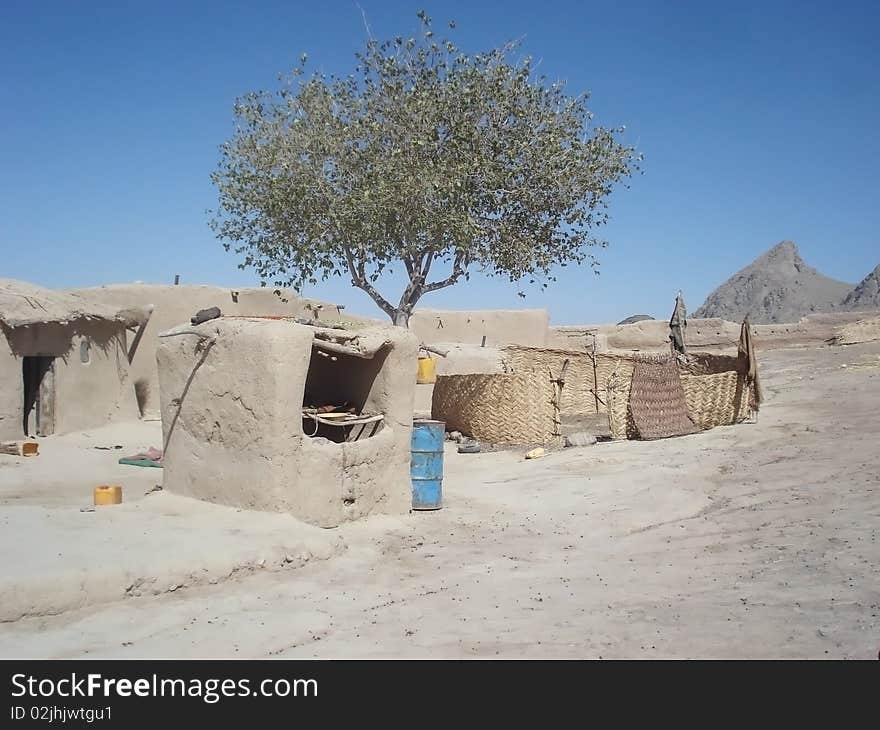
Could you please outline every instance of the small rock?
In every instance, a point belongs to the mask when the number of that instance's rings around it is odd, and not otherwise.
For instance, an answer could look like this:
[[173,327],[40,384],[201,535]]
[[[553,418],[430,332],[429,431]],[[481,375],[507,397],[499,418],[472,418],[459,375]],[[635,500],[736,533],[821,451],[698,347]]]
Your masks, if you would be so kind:
[[546,455],[546,451],[543,447],[538,447],[526,453],[525,456],[526,459],[533,459],[542,457]]
[[565,437],[565,447],[580,447],[593,445],[597,443],[597,439],[594,435],[583,432],[576,432]]
[[463,438],[461,432],[457,431],[448,432],[446,438],[451,441],[456,442],[461,442],[462,438]]

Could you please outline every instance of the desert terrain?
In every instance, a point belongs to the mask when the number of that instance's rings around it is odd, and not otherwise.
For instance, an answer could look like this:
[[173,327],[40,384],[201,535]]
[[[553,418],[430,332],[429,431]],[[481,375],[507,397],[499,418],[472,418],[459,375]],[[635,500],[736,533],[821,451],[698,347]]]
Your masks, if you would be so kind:
[[[167,494],[160,489],[163,470],[118,465],[118,455],[162,444],[160,423],[144,421],[44,439],[38,458],[4,457],[0,463],[0,516],[6,567],[0,588],[0,655],[7,657],[283,657],[876,658],[880,643],[880,342],[849,346],[778,349],[759,354],[766,400],[756,421],[660,441],[621,441],[560,450],[528,462],[517,449],[459,455],[450,443],[446,451],[442,510],[395,517],[378,516],[327,531],[304,525],[288,516],[235,510]],[[125,504],[89,511],[92,485],[103,479],[124,485]]]

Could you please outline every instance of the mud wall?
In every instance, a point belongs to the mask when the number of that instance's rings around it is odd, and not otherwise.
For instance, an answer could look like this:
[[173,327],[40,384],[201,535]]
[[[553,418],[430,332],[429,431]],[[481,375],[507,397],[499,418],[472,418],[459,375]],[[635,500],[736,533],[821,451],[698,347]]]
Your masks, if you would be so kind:
[[283,291],[279,297],[271,288],[245,288],[241,289],[194,285],[178,285],[118,284],[75,291],[95,301],[112,305],[121,309],[154,305],[154,310],[136,350],[131,365],[132,380],[137,383],[144,416],[157,418],[159,406],[156,354],[158,343],[158,333],[180,324],[187,323],[197,311],[217,306],[224,315],[277,315],[315,319],[330,322],[347,321],[371,321],[366,318],[351,316],[331,303],[303,299],[291,292]]
[[[583,350],[591,346],[592,336],[596,337],[597,350],[602,352],[633,351],[659,352],[669,350],[669,326],[666,320],[646,320],[628,325],[596,325],[553,327],[549,336],[550,346],[565,349]],[[702,350],[725,350],[736,346],[740,331],[739,324],[716,318],[689,319],[686,338],[689,347]]]
[[23,400],[22,367],[21,360],[13,354],[4,335],[0,332],[0,440],[13,440],[22,438],[22,418]]
[[792,347],[810,345],[822,345],[834,338],[839,327],[846,324],[870,318],[871,312],[855,312],[818,313],[806,316],[796,323],[763,324],[753,326],[756,343],[766,348],[775,347]]
[[417,309],[410,320],[410,328],[422,342],[427,344],[444,343],[458,343],[474,345],[498,346],[513,344],[538,347],[546,345],[549,331],[549,312],[541,309],[452,311]]
[[[580,350],[587,348],[595,335],[598,350],[611,352],[630,351],[660,352],[669,350],[669,328],[666,320],[650,320],[627,325],[595,325],[550,327],[549,347]],[[757,347],[765,349],[821,345],[833,338],[838,326],[872,316],[870,312],[813,313],[794,323],[752,325]],[[728,352],[737,347],[741,324],[717,318],[696,318],[688,320],[686,339],[688,347],[694,350]]]
[[91,428],[116,421],[137,419],[138,411],[127,356],[127,341],[125,329],[121,324],[104,321],[81,321],[67,324],[47,323],[7,330],[0,351],[0,399],[4,417],[0,424],[4,438],[16,439],[25,437],[22,428],[23,406],[22,357],[40,355],[54,357],[54,433],[58,434]]

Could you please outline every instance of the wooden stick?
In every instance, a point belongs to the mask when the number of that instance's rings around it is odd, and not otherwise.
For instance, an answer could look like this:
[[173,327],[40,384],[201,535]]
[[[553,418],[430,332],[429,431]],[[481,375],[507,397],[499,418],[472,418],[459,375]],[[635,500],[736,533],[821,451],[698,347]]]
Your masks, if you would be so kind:
[[436,348],[432,346],[421,344],[420,348],[438,355],[442,357],[446,357],[449,351],[443,351]]
[[595,398],[595,404],[596,414],[600,414],[599,403],[600,399],[598,395],[598,377],[596,355],[596,335],[592,334],[592,352],[588,352],[592,362],[594,379],[594,386],[592,390]]
[[366,353],[355,348],[321,339],[315,338],[312,343],[313,347],[323,351],[365,359],[372,359],[374,353]]
[[565,373],[569,363],[569,359],[565,358],[558,377],[554,378],[552,372],[550,374],[554,390],[553,406],[554,410],[554,436],[561,436],[561,399]]
[[334,418],[329,418],[325,415],[319,415],[315,413],[308,412],[304,412],[303,416],[314,420],[325,425],[338,426],[343,426],[360,425],[372,423],[380,421],[384,419],[384,415],[378,415],[363,417],[358,417],[347,420],[343,420]]

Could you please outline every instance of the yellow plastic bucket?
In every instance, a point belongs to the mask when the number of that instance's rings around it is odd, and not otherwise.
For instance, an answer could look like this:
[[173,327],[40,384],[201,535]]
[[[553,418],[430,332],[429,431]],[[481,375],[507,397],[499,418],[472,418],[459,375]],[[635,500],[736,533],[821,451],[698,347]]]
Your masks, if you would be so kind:
[[417,383],[424,384],[435,383],[436,379],[436,363],[433,357],[419,357],[418,360]]
[[99,506],[117,504],[122,503],[122,488],[119,486],[99,486],[94,488],[94,505]]

